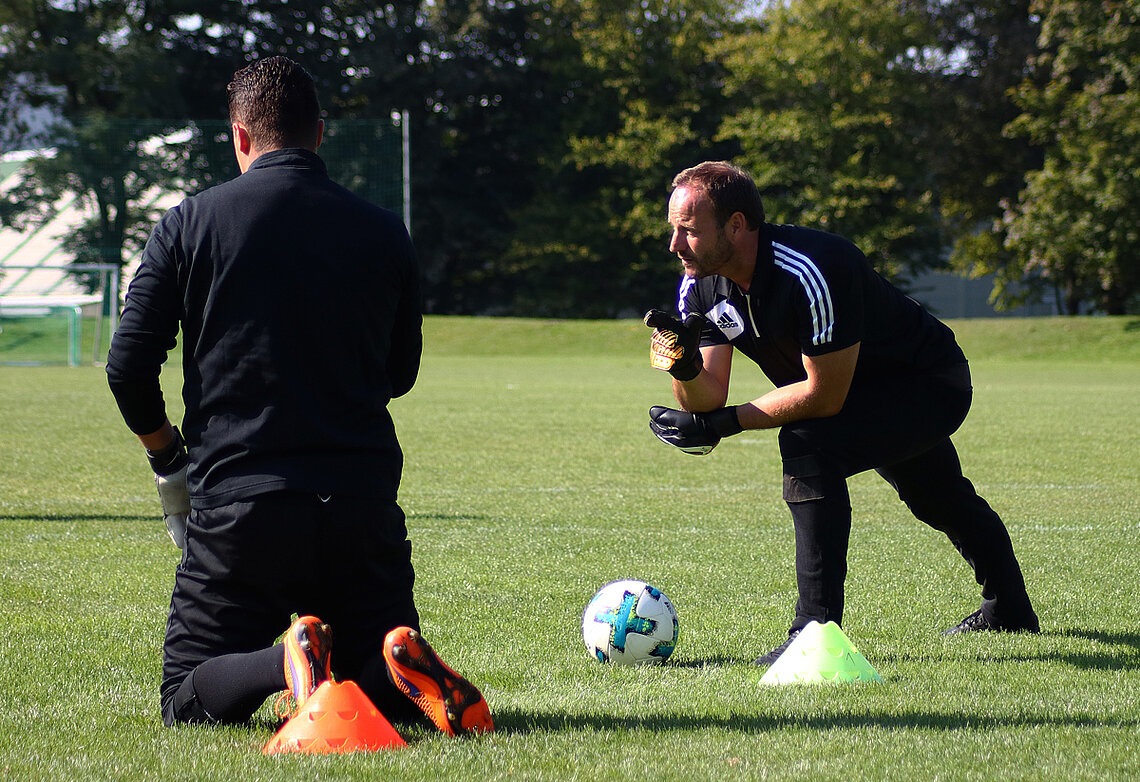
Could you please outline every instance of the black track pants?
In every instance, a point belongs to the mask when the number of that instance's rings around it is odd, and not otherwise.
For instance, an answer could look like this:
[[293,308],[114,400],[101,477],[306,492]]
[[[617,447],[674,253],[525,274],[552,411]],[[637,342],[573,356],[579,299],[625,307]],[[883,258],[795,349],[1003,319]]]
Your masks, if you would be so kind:
[[963,365],[938,374],[897,377],[854,386],[840,414],[829,418],[805,420],[782,428],[779,439],[784,466],[784,493],[795,527],[798,600],[792,630],[801,628],[812,620],[842,622],[851,510],[846,481],[850,476],[873,468],[889,482],[917,518],[946,535],[974,570],[982,591],[982,609],[987,618],[1009,628],[1036,624],[1019,565],[1003,522],[962,474],[961,466],[950,437],[967,415],[972,394],[968,369]]
[[[385,634],[396,626],[419,627],[413,596],[414,575],[403,513],[394,502],[338,496],[323,499],[315,494],[275,492],[215,509],[192,511],[182,563],[177,569],[164,646],[161,704],[164,722],[245,721],[273,691],[284,689],[283,661],[266,651],[289,626],[292,615],[314,615],[332,626],[332,668],[337,680],[353,679],[386,715],[410,702],[388,682],[380,648]],[[224,713],[212,713],[209,703],[222,704]]]

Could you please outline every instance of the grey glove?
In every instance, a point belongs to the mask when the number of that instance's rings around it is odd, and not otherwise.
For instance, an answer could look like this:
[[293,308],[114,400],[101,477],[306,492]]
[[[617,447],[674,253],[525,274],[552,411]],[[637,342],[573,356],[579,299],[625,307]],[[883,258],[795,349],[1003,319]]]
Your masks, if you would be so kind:
[[163,520],[172,541],[180,549],[184,548],[188,518],[190,511],[190,503],[187,482],[187,466],[183,466],[179,471],[167,476],[156,475],[155,480],[163,511]]
[[190,512],[190,503],[187,482],[188,454],[180,431],[175,427],[173,440],[169,445],[158,451],[147,450],[146,454],[151,467],[155,474],[155,480],[163,511],[163,519],[169,535],[176,546],[180,549],[184,547],[188,517]]

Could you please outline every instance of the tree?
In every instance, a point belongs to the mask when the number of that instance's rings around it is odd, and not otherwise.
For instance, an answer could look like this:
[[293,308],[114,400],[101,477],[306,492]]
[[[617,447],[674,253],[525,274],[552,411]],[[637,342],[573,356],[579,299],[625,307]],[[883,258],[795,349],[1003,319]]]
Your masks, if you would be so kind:
[[[536,50],[544,45],[542,26],[534,26],[534,3],[457,0],[443,0],[425,5],[421,20],[423,41],[407,54],[411,67],[403,86],[402,107],[410,108],[412,145],[413,234],[423,270],[426,311],[460,314],[504,314],[512,311],[513,285],[505,284],[491,269],[504,252],[514,225],[510,212],[529,201],[538,186],[534,160],[540,156],[557,109],[557,86],[543,83],[533,65]],[[376,77],[361,84],[361,91],[372,104],[391,99],[392,89]]]
[[940,205],[952,245],[948,264],[958,272],[971,277],[994,275],[994,292],[990,298],[999,310],[1020,302],[1022,298],[1011,295],[1014,290],[1030,291],[994,229],[1003,215],[1002,204],[1014,198],[1023,186],[1026,172],[1041,165],[1041,152],[1026,138],[1005,134],[1005,127],[1021,113],[1011,96],[1024,79],[1030,62],[1036,51],[1039,21],[1030,11],[1031,0],[935,0],[930,7],[938,29],[941,62],[936,71],[936,116],[950,119],[939,124],[937,142],[933,144],[932,169],[939,183]]
[[940,263],[945,240],[930,161],[938,118],[934,114],[931,49],[938,42],[932,18],[919,3],[868,0],[793,0],[767,6],[752,30],[727,40],[720,50],[730,74],[725,87],[734,102],[722,125],[721,136],[741,145],[740,163],[754,175],[765,199],[770,220],[796,222],[845,235],[861,246],[879,270],[892,277]]
[[1039,24],[1029,9],[1031,0],[934,0],[929,7],[937,32],[937,58],[932,61],[937,141],[932,145],[931,172],[937,177],[940,210],[954,234],[972,236],[979,225],[988,226],[1001,214],[1000,202],[1015,196],[1023,184],[1025,172],[1040,165],[1040,155],[1026,139],[1006,135],[1003,128],[1021,112],[1011,98],[1011,92],[1023,82],[1030,59],[1035,53]]
[[[425,303],[430,312],[598,316],[638,310],[670,299],[677,271],[664,252],[661,222],[669,177],[678,168],[719,152],[710,139],[719,121],[719,66],[708,58],[705,44],[729,26],[733,5],[723,0],[517,0],[444,0],[378,5],[356,0],[287,5],[276,0],[152,0],[144,4],[126,0],[13,0],[0,15],[0,84],[22,89],[27,100],[54,101],[62,121],[54,161],[42,161],[7,202],[0,218],[12,223],[40,218],[63,189],[86,193],[103,223],[71,242],[77,257],[122,260],[141,242],[155,217],[143,211],[142,191],[161,185],[193,192],[235,175],[221,134],[204,120],[192,123],[189,138],[170,143],[179,123],[146,125],[147,118],[224,117],[224,85],[234,70],[253,58],[279,53],[294,56],[315,73],[332,129],[340,118],[388,117],[395,109],[409,109],[412,139],[413,231],[425,271]],[[153,134],[168,140],[157,147],[144,140]],[[609,283],[599,296],[598,278]]]
[[[1011,135],[1027,138],[1044,149],[1044,164],[1027,175],[1025,187],[1015,202],[1008,204],[1000,225],[1017,274],[1006,274],[1007,279],[1024,278],[1030,290],[1054,286],[1067,314],[1079,314],[1083,304],[1112,315],[1137,310],[1140,305],[1140,80],[1140,0],[1104,0],[1094,3],[1077,0],[1035,1],[1034,10],[1041,15],[1040,54],[1033,63],[1033,72],[1015,96],[1023,112],[1009,127]],[[1009,284],[1000,293],[1014,299],[1020,292]]]
[[[33,162],[0,207],[0,221],[18,227],[49,218],[57,201],[67,193],[74,193],[94,207],[92,215],[66,242],[77,262],[122,265],[125,253],[138,248],[146,237],[138,226],[154,216],[142,196],[164,178],[164,164],[157,159],[145,161],[144,138],[124,136],[124,128],[114,120],[127,112],[151,116],[172,102],[178,115],[177,92],[171,72],[152,66],[159,40],[153,29],[146,29],[147,8],[121,2],[77,2],[67,5],[29,1],[11,6],[0,20],[0,49],[4,54],[0,80],[12,98],[8,105],[10,112],[22,106],[53,106],[57,121],[45,134],[56,142],[55,155]],[[148,129],[161,137],[175,128],[160,122]]]
[[[65,244],[79,262],[96,261],[119,265],[143,243],[157,214],[149,204],[156,189],[176,189],[191,193],[238,174],[228,149],[228,140],[205,135],[191,120],[225,118],[225,86],[235,70],[258,56],[290,54],[315,73],[325,107],[334,115],[350,115],[376,107],[360,106],[356,87],[371,71],[348,63],[365,62],[395,80],[409,59],[402,52],[381,46],[395,38],[415,47],[417,4],[391,5],[378,9],[362,0],[334,0],[301,8],[267,0],[195,2],[159,0],[140,4],[131,0],[14,0],[0,12],[0,106],[12,114],[27,106],[52,106],[57,121],[49,132],[55,155],[37,160],[0,205],[0,222],[19,227],[45,219],[63,194],[73,193],[93,205],[92,215]],[[391,104],[386,104],[381,117],[388,118]],[[192,133],[173,135],[189,126]]]
[[560,0],[543,4],[532,24],[539,37],[531,65],[547,95],[544,141],[535,160],[538,185],[531,199],[510,214],[516,229],[491,272],[504,285],[515,279],[515,312],[535,315],[589,317],[639,314],[649,307],[673,301],[679,269],[666,251],[665,208],[670,178],[678,169],[719,153],[712,138],[719,121],[721,69],[710,57],[709,45],[732,24],[732,4],[717,0],[682,2],[663,0]]

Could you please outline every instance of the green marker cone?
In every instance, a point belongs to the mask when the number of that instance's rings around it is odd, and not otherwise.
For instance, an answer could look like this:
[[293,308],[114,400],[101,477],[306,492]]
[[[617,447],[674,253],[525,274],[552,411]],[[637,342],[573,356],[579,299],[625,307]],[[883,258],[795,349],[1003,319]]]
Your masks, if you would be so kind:
[[838,625],[830,621],[824,624],[814,621],[806,625],[785,651],[760,679],[762,685],[860,682],[879,682],[883,679],[853,645]]

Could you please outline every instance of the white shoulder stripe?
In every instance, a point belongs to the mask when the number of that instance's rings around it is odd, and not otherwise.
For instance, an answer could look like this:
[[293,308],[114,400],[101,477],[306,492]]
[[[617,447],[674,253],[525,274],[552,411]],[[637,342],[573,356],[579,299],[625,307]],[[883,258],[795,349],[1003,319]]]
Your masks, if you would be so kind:
[[681,318],[682,322],[687,314],[685,306],[685,298],[690,288],[697,283],[696,278],[685,275],[679,287],[677,308]]
[[832,340],[835,324],[833,302],[827,282],[814,262],[807,256],[787,246],[773,242],[774,255],[776,265],[797,277],[805,290],[813,320],[813,345],[825,344]]

